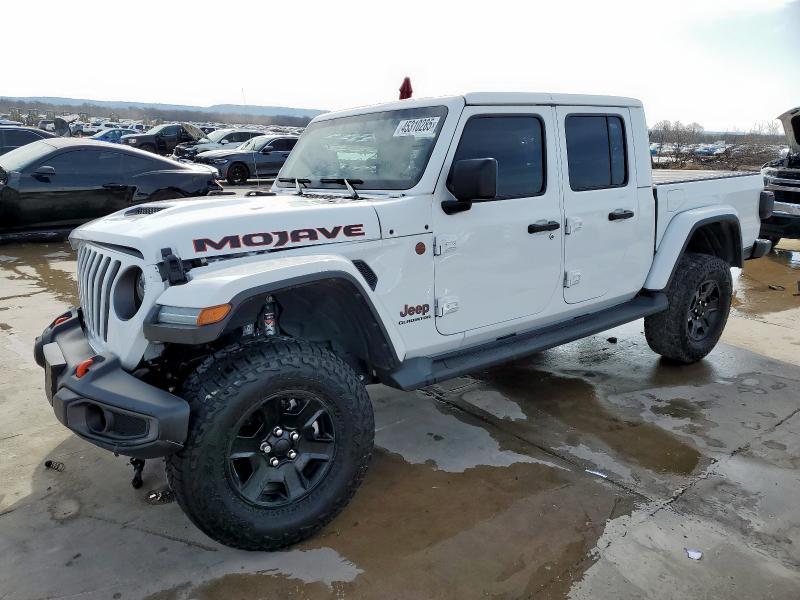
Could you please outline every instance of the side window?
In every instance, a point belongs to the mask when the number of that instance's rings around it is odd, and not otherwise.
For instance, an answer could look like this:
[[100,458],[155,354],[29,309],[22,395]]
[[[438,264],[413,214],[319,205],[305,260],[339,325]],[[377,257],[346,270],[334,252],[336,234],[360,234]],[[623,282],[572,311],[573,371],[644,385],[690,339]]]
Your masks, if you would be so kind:
[[93,150],[76,150],[63,153],[51,158],[43,160],[39,166],[46,165],[54,167],[57,174],[76,175],[104,175],[108,177],[113,177],[121,174],[121,154],[116,152]]
[[175,125],[171,125],[164,128],[161,132],[161,136],[172,137],[178,135],[179,126]]
[[40,139],[38,136],[28,131],[22,130],[16,130],[10,129],[4,131],[4,139],[3,145],[16,148]]
[[536,116],[515,116],[480,116],[470,118],[464,128],[453,161],[480,158],[495,158],[498,164],[497,199],[534,196],[545,192],[545,168],[542,121]]
[[565,118],[565,127],[570,188],[574,191],[581,191],[623,186],[627,183],[627,158],[624,125],[620,116],[604,115],[570,115]]
[[290,151],[294,146],[297,140],[291,139],[278,139],[273,141],[271,145],[275,150],[282,151]]
[[154,169],[154,163],[146,158],[127,154],[122,154],[122,173],[125,175],[133,175],[147,171]]

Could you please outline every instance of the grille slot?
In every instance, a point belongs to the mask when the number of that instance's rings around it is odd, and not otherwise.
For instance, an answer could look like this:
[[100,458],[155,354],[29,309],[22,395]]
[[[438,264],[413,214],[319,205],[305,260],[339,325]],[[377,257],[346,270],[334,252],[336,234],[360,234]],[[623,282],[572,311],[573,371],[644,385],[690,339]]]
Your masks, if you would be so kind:
[[363,260],[358,259],[352,261],[354,265],[362,275],[368,284],[370,288],[374,291],[377,285],[378,279],[377,275],[374,272]]
[[109,316],[111,297],[111,289],[116,279],[121,265],[120,261],[84,244],[79,251],[78,258],[78,290],[85,325],[91,337],[100,340],[107,341]]
[[144,215],[153,214],[170,207],[164,206],[139,206],[141,207],[136,207],[129,210],[124,213],[126,217],[127,216]]

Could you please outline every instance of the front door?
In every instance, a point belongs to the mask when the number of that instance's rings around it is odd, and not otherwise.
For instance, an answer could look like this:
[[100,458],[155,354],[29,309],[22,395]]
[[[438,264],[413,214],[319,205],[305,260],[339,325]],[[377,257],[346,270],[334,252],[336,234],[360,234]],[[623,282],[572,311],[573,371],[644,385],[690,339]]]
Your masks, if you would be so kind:
[[563,106],[556,109],[560,133],[565,220],[565,265],[564,300],[568,303],[577,303],[600,298],[615,298],[637,291],[641,285],[640,258],[633,255],[641,249],[640,239],[651,239],[652,222],[639,211],[635,174],[632,170],[633,145],[629,110],[625,108],[596,108]]
[[437,330],[443,334],[454,334],[494,324],[535,315],[545,309],[556,294],[562,280],[562,219],[552,107],[466,107],[456,130],[456,142],[451,148],[437,190],[437,199],[453,199],[446,185],[452,163],[458,160],[487,157],[496,159],[498,164],[497,197],[490,201],[475,202],[468,211],[447,215],[437,203],[434,207],[434,230],[438,254],[435,258],[435,287],[437,306]]

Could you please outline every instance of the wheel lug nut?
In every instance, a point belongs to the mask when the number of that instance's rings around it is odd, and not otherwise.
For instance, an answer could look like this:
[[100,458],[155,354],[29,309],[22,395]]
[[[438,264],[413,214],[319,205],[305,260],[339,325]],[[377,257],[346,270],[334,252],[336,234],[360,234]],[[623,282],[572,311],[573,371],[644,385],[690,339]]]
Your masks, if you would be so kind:
[[263,453],[267,454],[270,453],[272,449],[270,445],[266,442],[264,442],[260,445],[260,449]]
[[280,436],[283,434],[283,430],[279,427],[276,427],[273,432],[275,436]]
[[287,457],[291,460],[295,459],[297,455],[297,454],[294,450],[290,450],[287,454]]
[[297,442],[299,440],[300,436],[297,432],[292,432],[290,435],[290,437],[293,442]]
[[269,464],[273,467],[277,467],[279,463],[279,459],[276,457],[274,457],[270,459]]

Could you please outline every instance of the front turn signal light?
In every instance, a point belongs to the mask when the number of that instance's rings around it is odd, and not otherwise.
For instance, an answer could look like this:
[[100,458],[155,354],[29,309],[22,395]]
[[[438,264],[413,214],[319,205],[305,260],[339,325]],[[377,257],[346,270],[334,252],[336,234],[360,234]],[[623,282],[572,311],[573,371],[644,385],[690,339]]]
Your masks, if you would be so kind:
[[229,314],[231,307],[230,303],[201,309],[196,322],[198,326],[216,323],[224,319]]

